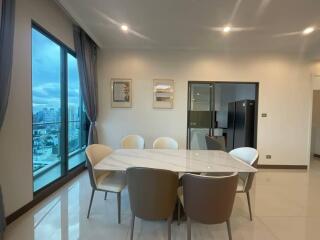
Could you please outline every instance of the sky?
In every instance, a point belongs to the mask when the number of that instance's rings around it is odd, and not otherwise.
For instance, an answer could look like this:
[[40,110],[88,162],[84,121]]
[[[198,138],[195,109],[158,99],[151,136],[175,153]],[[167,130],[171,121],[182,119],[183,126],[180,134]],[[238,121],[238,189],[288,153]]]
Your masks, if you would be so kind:
[[[39,32],[35,29],[32,29],[32,89],[33,109],[33,113],[36,113],[46,107],[51,108],[59,109],[61,102],[61,85],[60,81],[61,67],[60,53],[61,49],[60,46]],[[76,59],[69,53],[67,57],[68,71],[68,105],[77,107],[79,102],[79,80],[78,69]]]

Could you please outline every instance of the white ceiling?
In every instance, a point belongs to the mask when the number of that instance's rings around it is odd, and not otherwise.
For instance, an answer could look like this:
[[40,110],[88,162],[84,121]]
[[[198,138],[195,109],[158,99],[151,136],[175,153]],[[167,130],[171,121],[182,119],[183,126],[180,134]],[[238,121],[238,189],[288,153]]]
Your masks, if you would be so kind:
[[[315,51],[320,48],[320,30],[306,37],[299,34],[287,34],[301,31],[306,27],[312,25],[320,27],[320,0],[57,0],[70,14],[91,36],[101,47],[106,48],[163,49],[194,49],[224,51],[270,51],[303,52]],[[247,28],[247,31],[235,32],[225,35],[213,30],[214,27],[221,27],[230,22],[235,27]],[[123,23],[127,23],[132,31],[124,34],[118,27]]]

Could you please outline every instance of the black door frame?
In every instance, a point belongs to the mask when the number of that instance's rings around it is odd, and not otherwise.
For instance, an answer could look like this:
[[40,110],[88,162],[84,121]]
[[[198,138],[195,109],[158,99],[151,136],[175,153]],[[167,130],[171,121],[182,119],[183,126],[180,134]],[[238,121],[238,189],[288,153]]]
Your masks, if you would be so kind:
[[188,100],[187,107],[187,134],[186,149],[190,149],[190,135],[189,131],[190,111],[190,101],[191,85],[194,84],[207,84],[212,85],[211,89],[210,100],[210,109],[212,117],[211,122],[211,129],[208,131],[213,131],[213,124],[215,120],[215,117],[213,113],[214,109],[214,93],[215,95],[214,89],[214,85],[217,84],[254,84],[255,86],[255,103],[256,101],[255,108],[255,113],[254,134],[254,147],[257,148],[257,134],[258,128],[257,130],[258,124],[258,117],[259,95],[259,89],[260,85],[259,82],[247,82],[239,81],[241,82],[233,81],[188,81],[188,97],[187,102]]

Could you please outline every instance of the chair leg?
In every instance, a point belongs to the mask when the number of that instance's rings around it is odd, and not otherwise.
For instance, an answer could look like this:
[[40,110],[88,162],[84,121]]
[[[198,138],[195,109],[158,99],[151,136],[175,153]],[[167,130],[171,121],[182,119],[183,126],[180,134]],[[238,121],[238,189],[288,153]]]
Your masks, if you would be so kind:
[[228,231],[228,234],[229,240],[232,240],[231,227],[229,218],[226,222]]
[[91,210],[92,203],[95,191],[96,190],[92,189],[91,199],[90,200],[89,207],[87,215],[87,219],[89,219],[89,217]]
[[104,200],[108,199],[107,198],[107,192],[106,190]]
[[180,217],[181,213],[181,204],[179,198],[178,201],[178,219],[177,223],[179,227],[180,223],[180,219],[181,215]]
[[121,192],[117,193],[117,198],[118,212],[118,224],[122,223],[121,222]]
[[191,240],[191,220],[188,216],[187,219],[187,240]]
[[131,225],[131,229],[130,240],[133,240],[134,226],[135,219],[135,215],[132,213]]
[[247,197],[249,212],[250,216],[250,220],[252,221],[252,217],[251,204],[249,191],[246,192]]
[[171,240],[171,231],[172,217],[173,219],[172,215],[168,218],[167,222],[168,226],[168,240]]

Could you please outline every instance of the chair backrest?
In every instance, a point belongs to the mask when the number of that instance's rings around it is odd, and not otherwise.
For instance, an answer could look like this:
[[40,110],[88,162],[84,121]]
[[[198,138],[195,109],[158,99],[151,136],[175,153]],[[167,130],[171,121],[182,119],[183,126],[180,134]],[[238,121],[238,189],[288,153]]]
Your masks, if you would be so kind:
[[243,161],[252,166],[258,158],[259,156],[258,152],[256,149],[248,147],[240,147],[242,148],[237,148],[233,150],[232,149],[229,153],[233,156]]
[[168,137],[158,137],[153,143],[153,148],[156,149],[178,149],[178,145],[177,141],[172,138]]
[[183,184],[183,188],[184,208],[188,217],[199,222],[207,224],[215,224],[225,222],[230,218],[232,211],[237,187],[238,175],[239,174],[235,173],[228,176],[205,176],[189,174],[185,174],[182,178]]
[[178,182],[178,176],[176,173],[166,170],[134,167],[132,168],[128,168],[126,172],[127,176],[128,187],[131,209],[134,215],[145,220],[160,220],[169,218],[173,213],[176,202]]
[[100,144],[92,144],[94,145],[89,145],[86,149],[87,160],[87,164],[89,175],[90,181],[92,188],[96,189],[96,184],[98,177],[104,172],[98,172],[94,170],[94,166],[104,158],[112,152],[112,150],[110,147]]
[[207,148],[209,150],[218,150],[225,151],[225,140],[224,136],[219,136],[217,137],[213,136],[209,136],[207,135],[205,136]]
[[[233,150],[229,152],[232,156],[237,158],[254,167],[257,167],[259,156],[259,154],[257,150],[253,148],[247,147],[242,147]],[[251,188],[253,181],[255,173],[239,173],[239,177],[244,183],[244,191],[249,191]]]
[[142,137],[138,135],[129,135],[125,137],[121,140],[121,148],[134,149],[144,149],[145,142],[144,141],[143,137]]

